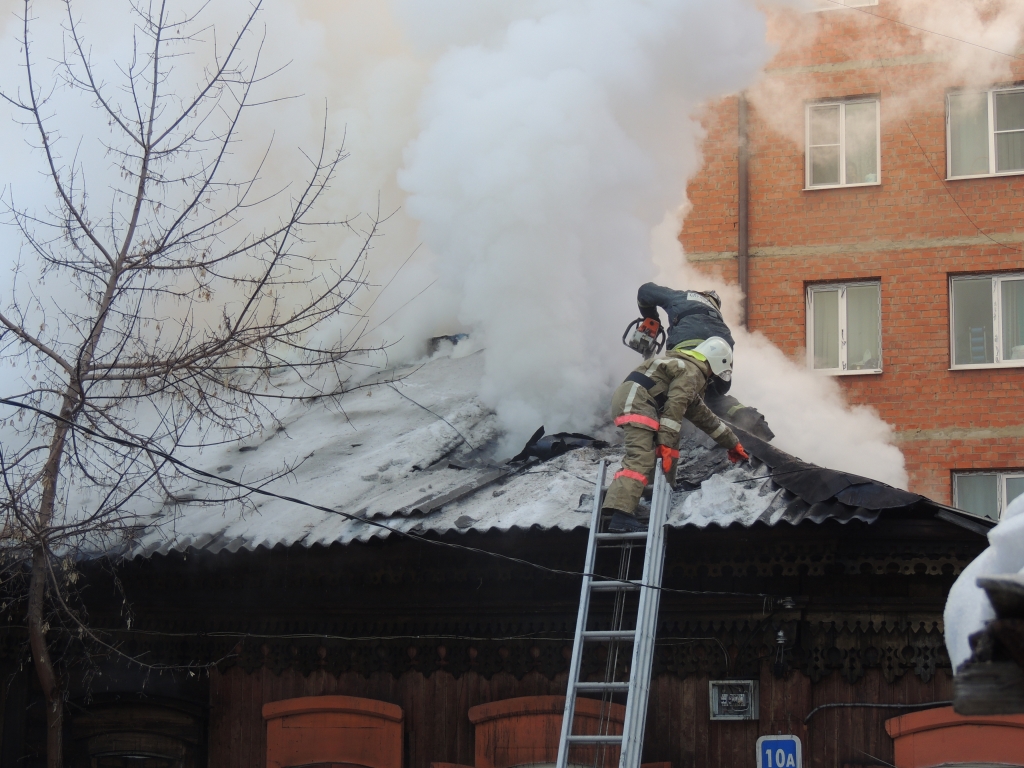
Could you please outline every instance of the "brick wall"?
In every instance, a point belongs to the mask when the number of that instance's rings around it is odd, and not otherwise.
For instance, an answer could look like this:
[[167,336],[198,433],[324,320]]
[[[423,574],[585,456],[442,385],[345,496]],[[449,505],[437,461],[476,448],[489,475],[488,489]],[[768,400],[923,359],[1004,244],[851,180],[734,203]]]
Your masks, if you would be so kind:
[[[772,24],[784,43],[762,82],[750,92],[749,322],[793,358],[804,364],[806,337],[805,289],[812,282],[872,278],[881,280],[883,374],[840,377],[850,403],[871,405],[897,429],[911,479],[911,489],[943,502],[951,502],[951,471],[961,469],[1024,469],[1024,368],[950,371],[949,274],[1024,270],[1024,175],[946,181],[945,93],[964,79],[949,70],[947,53],[922,46],[921,37],[902,27],[849,9],[825,14],[778,13]],[[691,208],[679,237],[693,265],[735,280],[737,240],[737,101],[734,96],[708,106],[702,118],[707,133],[704,167],[687,185]],[[881,185],[804,191],[803,105],[809,100],[878,94],[881,107]],[[1006,75],[992,85],[1024,81],[1024,60],[1001,62]],[[899,10],[883,0],[872,12],[893,17]]]

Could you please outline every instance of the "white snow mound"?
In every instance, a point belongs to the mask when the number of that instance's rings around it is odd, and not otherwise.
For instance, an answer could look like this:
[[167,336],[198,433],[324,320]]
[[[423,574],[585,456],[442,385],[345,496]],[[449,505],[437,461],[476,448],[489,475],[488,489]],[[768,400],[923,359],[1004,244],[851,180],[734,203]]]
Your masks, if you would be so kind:
[[954,670],[970,657],[969,635],[982,630],[986,623],[996,616],[984,590],[977,586],[978,577],[1024,573],[1024,495],[1018,497],[1006,508],[1000,523],[987,534],[991,545],[963,571],[951,589],[945,607],[944,616],[946,645]]

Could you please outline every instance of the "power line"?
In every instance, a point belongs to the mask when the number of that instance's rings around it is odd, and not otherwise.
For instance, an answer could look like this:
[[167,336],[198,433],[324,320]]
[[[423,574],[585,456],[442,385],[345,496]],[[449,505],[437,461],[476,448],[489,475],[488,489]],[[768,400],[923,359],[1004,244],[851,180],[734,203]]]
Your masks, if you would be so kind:
[[387,383],[389,387],[402,397],[418,407],[429,413],[446,424],[457,433],[462,440],[470,449],[475,451],[477,449],[452,423],[429,408],[423,405],[402,392],[390,382]]
[[[967,212],[953,194],[945,180],[931,161],[912,128],[908,119],[904,116],[903,121],[923,156],[936,177],[949,197],[963,215],[974,227],[980,234],[995,244],[1012,252],[1022,252],[1022,247],[1015,247],[997,240],[988,233],[983,230]],[[892,86],[890,81],[890,91],[892,91]]]
[[389,532],[422,543],[479,554],[536,569],[555,575],[577,578],[588,576],[598,581],[620,583],[644,587],[670,593],[684,594],[766,598],[772,596],[765,593],[752,593],[706,590],[689,590],[663,587],[644,583],[628,582],[598,574],[590,574],[555,568],[512,556],[457,543],[428,538],[387,525],[379,521],[365,518],[303,500],[299,498],[276,493],[262,488],[211,473],[192,466],[168,453],[156,448],[106,434],[73,422],[59,415],[29,404],[7,398],[0,398],[0,403],[33,412],[97,439],[150,454],[207,481],[213,481],[244,490],[250,493],[280,500],[335,515]]
[[915,704],[903,704],[899,703],[887,704],[871,702],[855,702],[849,703],[845,702],[829,703],[820,705],[811,710],[804,719],[804,724],[808,723],[815,713],[821,710],[836,708],[866,708],[889,709],[916,709],[952,705],[954,701],[948,700],[943,701],[923,702]]
[[876,18],[881,19],[913,29],[930,34],[939,36],[968,45],[1019,60],[1024,59],[1024,57],[996,49],[990,48],[986,46],[939,32],[918,26],[876,13],[870,12],[860,7],[848,5],[840,0],[828,0],[828,2],[846,9],[857,11]]
[[[907,117],[902,117],[903,122],[925,160],[947,195],[968,222],[983,236],[998,246],[1012,252],[1021,252],[1022,248],[1009,245],[996,239],[982,229],[963,207],[954,195],[947,182],[931,160],[913,129]],[[893,95],[896,91],[883,65],[881,72],[889,87],[889,93]],[[881,61],[881,53],[877,37],[874,40],[877,55]],[[888,17],[876,16],[881,19]],[[867,14],[875,16],[877,14]]]

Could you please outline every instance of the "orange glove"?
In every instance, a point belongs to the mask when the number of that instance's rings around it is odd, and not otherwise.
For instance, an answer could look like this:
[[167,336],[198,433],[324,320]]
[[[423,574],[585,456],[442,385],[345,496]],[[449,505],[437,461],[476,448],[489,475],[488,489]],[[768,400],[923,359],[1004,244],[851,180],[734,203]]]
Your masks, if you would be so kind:
[[669,447],[664,445],[658,445],[656,448],[656,454],[657,458],[661,459],[663,472],[667,475],[669,475],[674,461],[678,459],[680,454],[678,450]]
[[749,460],[749,456],[741,444],[738,442],[736,446],[728,451],[728,458],[733,463],[737,463],[743,460]]

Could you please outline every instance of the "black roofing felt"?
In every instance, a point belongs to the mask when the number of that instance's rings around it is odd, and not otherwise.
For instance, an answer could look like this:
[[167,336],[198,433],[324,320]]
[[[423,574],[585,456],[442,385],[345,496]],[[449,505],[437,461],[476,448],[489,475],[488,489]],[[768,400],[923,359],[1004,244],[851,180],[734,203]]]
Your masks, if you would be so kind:
[[773,482],[811,505],[832,500],[848,505],[873,510],[893,509],[911,506],[928,499],[920,495],[901,490],[875,480],[806,463],[737,428],[737,434],[746,450],[753,456],[771,468]]
[[[924,510],[931,513],[935,519],[949,523],[983,537],[996,525],[995,521],[938,503],[924,496],[899,489],[869,478],[816,466],[800,460],[733,426],[747,452],[770,468],[772,482],[795,497],[781,519],[795,524],[804,519],[820,520],[831,519],[843,522],[853,519],[859,519],[871,522],[877,519],[880,513],[887,511],[897,512],[914,510]],[[797,499],[804,504],[794,503]]]

